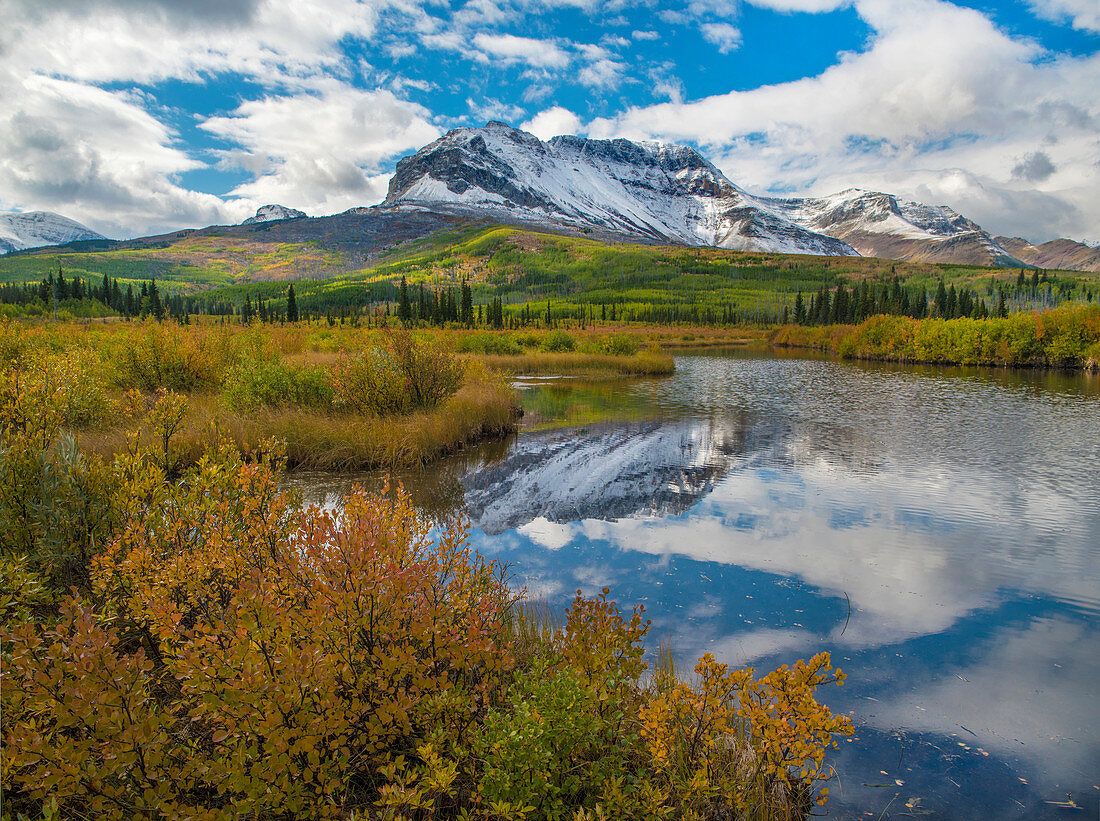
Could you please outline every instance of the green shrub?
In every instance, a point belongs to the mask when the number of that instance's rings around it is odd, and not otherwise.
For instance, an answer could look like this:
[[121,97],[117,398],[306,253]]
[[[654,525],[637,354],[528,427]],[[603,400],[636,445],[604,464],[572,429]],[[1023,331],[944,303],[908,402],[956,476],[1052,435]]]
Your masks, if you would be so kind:
[[334,395],[333,388],[325,371],[319,368],[292,366],[278,358],[265,358],[256,360],[244,360],[229,370],[226,376],[223,394],[230,407],[236,410],[253,411],[262,406],[274,407],[293,406],[323,408],[332,406]]
[[406,380],[396,356],[392,350],[373,348],[340,360],[334,370],[332,380],[337,408],[362,414],[370,414],[382,416],[406,412],[412,407]]
[[608,341],[608,350],[611,354],[616,355],[628,356],[633,355],[639,351],[641,346],[640,342],[636,336],[624,333],[617,333],[610,337]]
[[523,348],[508,334],[481,331],[463,336],[459,341],[456,347],[459,352],[482,354],[509,355],[519,355],[523,353]]
[[545,335],[542,340],[540,347],[543,351],[550,352],[566,352],[575,350],[576,344],[574,338],[568,333],[562,330],[554,330]]

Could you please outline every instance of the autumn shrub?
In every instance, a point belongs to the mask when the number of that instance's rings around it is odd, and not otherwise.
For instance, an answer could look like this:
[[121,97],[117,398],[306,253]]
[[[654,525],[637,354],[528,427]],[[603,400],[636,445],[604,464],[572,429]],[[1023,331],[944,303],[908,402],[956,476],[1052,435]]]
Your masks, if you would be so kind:
[[220,382],[225,363],[218,354],[218,347],[211,332],[205,329],[185,329],[153,323],[144,323],[127,330],[119,341],[118,358],[120,386],[148,391],[163,388],[184,391],[216,388]]
[[333,371],[332,381],[336,407],[358,413],[384,416],[406,412],[412,407],[412,398],[408,390],[408,384],[396,355],[391,348],[369,348],[354,355],[343,356],[337,363]]
[[391,348],[406,381],[406,389],[414,408],[432,408],[457,391],[462,381],[462,366],[455,356],[435,340],[416,341],[407,332],[395,332],[390,339]]
[[776,345],[806,347],[834,352],[842,357],[875,360],[990,365],[1080,367],[1086,365],[1100,341],[1100,306],[1071,304],[1040,312],[1015,313],[1007,317],[980,319],[962,318],[947,320],[936,318],[915,319],[882,315],[871,317],[860,324],[807,327],[785,326],[773,333],[771,340]]
[[[28,590],[40,583],[56,592],[86,582],[87,561],[111,532],[113,482],[103,460],[81,454],[66,427],[79,420],[88,409],[84,388],[69,381],[72,373],[59,364],[29,374],[17,368],[0,369],[0,558],[5,562],[4,585],[0,598],[10,594],[18,605],[18,597],[8,585]],[[83,397],[74,406],[74,395]]]

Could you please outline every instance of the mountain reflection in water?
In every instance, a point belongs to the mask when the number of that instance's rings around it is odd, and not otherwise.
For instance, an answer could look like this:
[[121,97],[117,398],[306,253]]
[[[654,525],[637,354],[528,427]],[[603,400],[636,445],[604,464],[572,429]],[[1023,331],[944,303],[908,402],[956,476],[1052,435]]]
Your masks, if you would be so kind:
[[[1060,818],[1068,799],[1096,818],[1100,802],[1100,479],[1100,380],[1085,375],[861,366],[819,360],[746,355],[678,357],[675,377],[598,386],[578,382],[524,388],[525,406],[538,408],[542,424],[552,426],[401,478],[437,518],[468,515],[474,548],[514,564],[514,577],[531,593],[564,604],[578,587],[590,593],[607,584],[622,604],[643,603],[654,622],[653,637],[670,639],[685,665],[708,650],[724,661],[767,668],[827,649],[850,676],[845,688],[824,694],[833,708],[851,713],[859,730],[832,758],[840,775],[828,812],[835,817],[917,814],[945,818]],[[552,410],[568,420],[569,393],[585,408],[599,408],[599,423],[555,429]],[[339,492],[339,483],[301,477],[315,499]],[[613,421],[616,400],[628,421]]]

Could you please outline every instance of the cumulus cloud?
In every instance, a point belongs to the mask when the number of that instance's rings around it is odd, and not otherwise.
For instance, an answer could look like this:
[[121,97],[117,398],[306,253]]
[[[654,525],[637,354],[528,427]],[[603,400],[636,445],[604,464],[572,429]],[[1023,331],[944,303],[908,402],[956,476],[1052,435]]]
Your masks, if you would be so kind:
[[136,228],[145,231],[169,230],[182,224],[211,224],[236,213],[215,196],[190,191],[173,181],[180,175],[201,165],[178,146],[172,132],[135,102],[132,94],[109,91],[69,81],[35,75],[21,77],[0,70],[0,162],[0,210],[54,210],[78,220],[109,236],[126,237]]
[[619,84],[622,80],[625,65],[621,62],[607,59],[601,59],[584,67],[580,72],[578,76],[579,81],[584,85],[596,88],[610,88]]
[[222,156],[225,162],[245,168],[258,175],[229,193],[250,203],[277,202],[315,213],[328,213],[378,201],[384,194],[387,175],[382,173],[383,162],[433,140],[440,131],[430,120],[430,112],[417,104],[402,100],[388,90],[362,90],[331,79],[319,91],[268,97],[242,103],[231,115],[208,118],[202,128],[241,147]]
[[103,0],[88,2],[37,3],[32,0],[19,0],[0,31],[0,59],[10,67],[91,82],[154,82],[171,78],[198,80],[217,72],[236,72],[266,82],[289,82],[322,68],[339,72],[345,58],[337,43],[347,36],[367,38],[376,32],[380,10],[388,6],[385,0],[363,3],[353,0],[301,0],[292,4],[271,0],[201,0],[197,13],[192,4],[167,0]]
[[1058,23],[1069,22],[1074,28],[1089,31],[1100,32],[1100,5],[1094,0],[1030,0],[1029,5],[1035,14],[1041,18]]
[[523,123],[520,127],[525,130],[544,140],[549,139],[554,136],[581,133],[581,122],[579,117],[571,111],[560,106],[554,106],[539,113],[529,120]]
[[570,56],[553,41],[506,34],[490,34],[482,32],[474,36],[473,45],[483,53],[506,62],[518,62],[537,67],[550,68],[565,68],[570,62]]
[[719,52],[724,54],[739,47],[741,43],[741,31],[735,26],[728,23],[720,22],[716,23],[704,23],[701,28],[704,39],[718,46]]

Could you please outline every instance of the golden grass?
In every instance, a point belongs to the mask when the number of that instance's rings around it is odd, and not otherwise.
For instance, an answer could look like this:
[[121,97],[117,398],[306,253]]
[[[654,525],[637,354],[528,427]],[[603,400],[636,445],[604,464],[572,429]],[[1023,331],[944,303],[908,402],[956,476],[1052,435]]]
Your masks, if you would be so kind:
[[[271,408],[243,414],[227,409],[217,395],[193,395],[188,398],[188,411],[174,443],[182,464],[194,463],[220,436],[234,443],[243,455],[253,454],[272,438],[284,442],[289,467],[343,471],[414,466],[423,464],[487,438],[503,436],[515,430],[520,411],[513,391],[498,381],[486,380],[466,383],[456,394],[435,409],[394,417],[377,417],[327,412],[301,408]],[[127,447],[129,425],[103,430],[87,430],[78,435],[81,448],[109,457]],[[146,430],[143,435],[150,445],[154,434]]]

